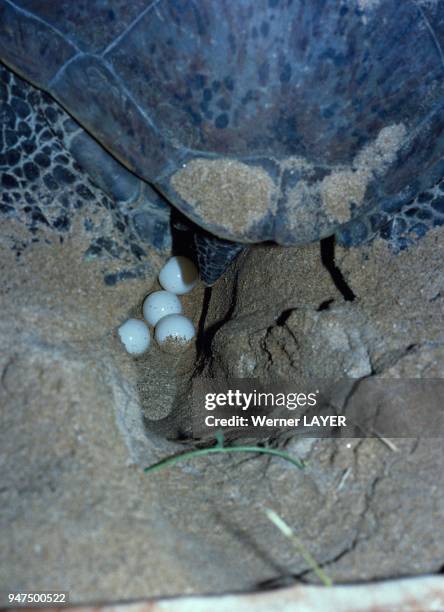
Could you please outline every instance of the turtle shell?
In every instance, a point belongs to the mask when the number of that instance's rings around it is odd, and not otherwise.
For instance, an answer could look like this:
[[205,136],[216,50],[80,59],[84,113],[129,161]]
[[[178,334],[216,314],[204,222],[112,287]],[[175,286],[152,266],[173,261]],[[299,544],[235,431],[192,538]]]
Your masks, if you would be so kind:
[[305,243],[333,233],[338,227],[379,209],[391,213],[444,175],[444,0],[429,1],[369,0],[168,0],[96,0],[76,2],[69,0],[0,0],[0,57],[12,69],[53,96],[91,134],[124,165],[157,188],[189,218],[220,237],[243,242],[272,241],[285,245]]

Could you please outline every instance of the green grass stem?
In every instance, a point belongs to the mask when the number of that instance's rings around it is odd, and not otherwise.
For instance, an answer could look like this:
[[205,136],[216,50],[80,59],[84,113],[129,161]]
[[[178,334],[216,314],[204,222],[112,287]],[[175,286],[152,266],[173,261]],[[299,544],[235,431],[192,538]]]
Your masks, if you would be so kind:
[[303,461],[296,459],[287,453],[279,450],[252,446],[246,446],[226,447],[222,446],[223,442],[219,438],[217,445],[210,448],[198,449],[185,452],[178,455],[169,456],[154,464],[144,468],[144,472],[149,473],[175,464],[181,461],[187,460],[198,456],[202,456],[219,453],[249,453],[264,454],[278,457],[290,463],[300,469],[303,469],[305,465]]

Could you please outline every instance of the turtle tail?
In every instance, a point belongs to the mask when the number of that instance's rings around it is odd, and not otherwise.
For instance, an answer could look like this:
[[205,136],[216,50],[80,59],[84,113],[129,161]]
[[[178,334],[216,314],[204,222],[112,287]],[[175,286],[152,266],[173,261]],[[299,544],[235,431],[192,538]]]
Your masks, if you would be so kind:
[[212,286],[222,275],[239,255],[247,247],[243,244],[221,239],[208,233],[196,232],[194,238],[200,274],[202,281],[208,286]]

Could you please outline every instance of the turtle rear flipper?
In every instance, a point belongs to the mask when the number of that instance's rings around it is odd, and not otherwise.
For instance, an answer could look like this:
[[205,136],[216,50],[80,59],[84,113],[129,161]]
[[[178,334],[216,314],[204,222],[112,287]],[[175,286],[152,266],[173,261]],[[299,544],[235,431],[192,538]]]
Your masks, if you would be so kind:
[[380,229],[379,235],[382,239],[387,241],[391,250],[397,253],[412,246],[431,229],[444,224],[444,182],[425,192],[418,194],[416,198],[404,207],[390,219],[391,220]]
[[336,233],[336,239],[341,246],[352,247],[371,242],[374,238],[378,237],[386,241],[393,252],[397,253],[413,245],[431,229],[444,224],[444,179],[435,184],[431,189],[421,192],[412,200],[405,202],[401,197],[389,202],[382,203],[381,209],[349,223],[340,228]]
[[121,212],[128,215],[132,226],[139,239],[160,251],[169,251],[171,247],[170,214],[171,208],[168,202],[144,181],[131,172],[100,145],[94,138],[47,96],[41,109],[51,129],[81,167],[89,176],[93,182],[117,204]]

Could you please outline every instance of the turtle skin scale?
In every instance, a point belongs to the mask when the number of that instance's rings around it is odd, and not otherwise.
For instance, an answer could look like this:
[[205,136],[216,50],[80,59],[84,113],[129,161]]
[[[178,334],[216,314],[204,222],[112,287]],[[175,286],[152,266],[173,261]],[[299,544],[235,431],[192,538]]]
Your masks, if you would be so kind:
[[[72,131],[62,130],[68,148],[88,173],[116,199],[150,209],[154,218],[171,203],[205,232],[203,264],[213,252],[212,276],[221,261],[239,250],[239,246],[212,249],[212,237],[244,244],[271,240],[283,245],[299,245],[334,234],[346,246],[362,243],[377,234],[394,241],[395,248],[405,248],[413,235],[420,236],[431,226],[442,223],[441,181],[444,175],[444,1],[350,0],[334,3],[324,0],[238,0],[146,0],[75,3],[65,0],[55,3],[44,0],[0,0],[0,57],[7,66],[40,89],[49,93],[73,118]],[[153,186],[154,192],[141,187],[138,180]]]

